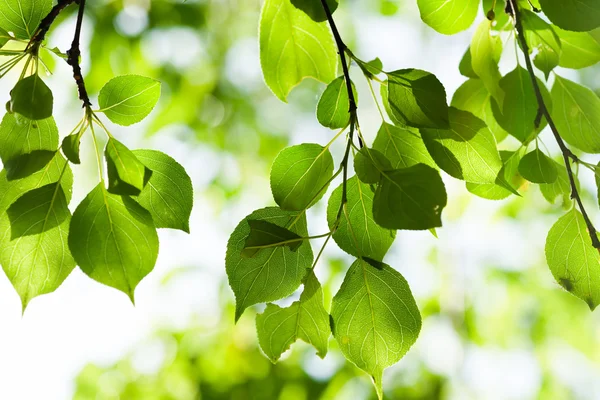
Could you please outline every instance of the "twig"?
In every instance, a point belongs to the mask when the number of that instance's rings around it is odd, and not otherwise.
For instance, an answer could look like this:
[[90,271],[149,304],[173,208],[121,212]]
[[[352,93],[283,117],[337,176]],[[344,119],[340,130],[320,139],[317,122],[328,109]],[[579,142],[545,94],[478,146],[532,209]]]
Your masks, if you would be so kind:
[[30,50],[36,54],[39,47],[45,38],[47,33],[54,22],[60,13],[67,7],[77,1],[75,0],[59,0],[58,2],[51,10],[42,20],[30,40],[26,50]]
[[83,108],[89,108],[91,105],[80,66],[79,59],[81,54],[80,49],[80,38],[86,0],[79,0],[79,8],[74,38],[71,47],[66,54],[68,54],[67,63],[73,68],[73,76],[77,85],[80,99],[83,103]]
[[529,54],[529,48],[526,40],[521,18],[521,13],[516,0],[510,0],[509,4],[512,10],[507,10],[514,18],[518,37],[525,59],[527,68],[532,82],[539,107],[540,112],[544,115],[558,144],[563,156],[571,187],[571,198],[577,202],[586,224],[593,245],[596,249],[600,249],[600,241],[598,238],[596,230],[586,211],[577,188],[572,168],[570,163],[572,159],[575,163],[579,160],[566,145],[564,141],[560,135],[556,126],[544,101],[539,85],[537,81]]

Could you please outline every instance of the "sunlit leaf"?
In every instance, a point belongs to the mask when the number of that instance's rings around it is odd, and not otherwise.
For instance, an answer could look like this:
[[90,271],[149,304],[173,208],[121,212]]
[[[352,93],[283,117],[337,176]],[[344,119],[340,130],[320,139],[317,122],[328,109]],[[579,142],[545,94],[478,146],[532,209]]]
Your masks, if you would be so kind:
[[478,8],[479,0],[418,0],[417,3],[420,11],[421,19],[428,25],[440,33],[448,35],[454,34],[469,28],[474,21],[477,14]]
[[113,78],[103,87],[99,94],[98,101],[102,112],[113,122],[120,125],[127,126],[140,122],[149,115],[160,98],[161,90],[161,85],[159,81],[146,77],[135,75],[126,75]]

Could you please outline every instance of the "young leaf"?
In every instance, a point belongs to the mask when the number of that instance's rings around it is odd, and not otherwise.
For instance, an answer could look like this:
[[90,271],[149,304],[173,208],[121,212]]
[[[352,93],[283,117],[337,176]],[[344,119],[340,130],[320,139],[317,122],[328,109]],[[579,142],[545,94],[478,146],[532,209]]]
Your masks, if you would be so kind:
[[[527,71],[518,65],[516,68],[501,79],[500,86],[505,94],[504,101],[500,109],[500,104],[492,103],[492,109],[495,118],[503,129],[523,143],[527,143],[535,138],[535,132],[539,133],[546,123],[545,118],[543,118],[539,126],[535,126],[539,108],[533,86]],[[551,111],[552,107],[552,102],[549,94],[544,84],[538,79],[538,83],[546,105]]]
[[526,10],[521,11],[523,27],[530,52],[536,52],[533,60],[536,67],[544,73],[547,80],[550,72],[559,64],[559,58],[561,51],[561,43],[559,38],[551,26],[533,12]]
[[65,156],[71,163],[76,164],[81,164],[80,155],[80,136],[77,132],[77,134],[73,134],[68,136],[63,139],[62,146],[62,151]]
[[478,8],[479,0],[418,0],[417,3],[420,11],[421,19],[428,25],[440,33],[448,35],[452,35],[469,28],[474,21],[477,14]]
[[249,258],[253,257],[261,250],[266,248],[283,247],[288,247],[293,253],[302,245],[303,241],[302,237],[291,231],[278,225],[269,222],[264,220],[247,220],[250,227],[250,233],[246,239],[244,248],[241,254],[243,258]]
[[399,361],[416,341],[421,329],[421,316],[408,284],[401,274],[384,263],[381,269],[375,268],[365,261],[357,260],[351,266],[340,289],[333,299],[331,313],[334,336],[344,356],[358,367],[372,376],[380,400],[382,396],[382,382],[383,370]]
[[388,73],[388,104],[393,117],[405,125],[420,128],[447,128],[449,123],[445,89],[439,80],[431,73],[416,69],[404,69]]
[[[574,32],[561,29],[556,26],[552,27],[560,39],[562,46],[559,62],[560,67],[578,69],[588,67],[600,62],[600,44],[590,32]],[[600,34],[600,28],[595,30]]]
[[286,247],[278,247],[261,250],[254,258],[243,258],[241,254],[245,246],[246,239],[250,233],[250,227],[247,220],[264,220],[287,229],[302,237],[308,236],[305,214],[299,216],[297,212],[288,212],[275,207],[269,207],[254,212],[240,222],[233,232],[228,242],[225,266],[231,287],[236,297],[236,310],[235,321],[239,320],[245,309],[254,304],[274,301],[291,295],[300,285],[306,274],[307,269],[312,267],[313,255],[310,244],[307,240],[294,252]]
[[382,62],[378,57],[368,62],[364,62],[360,60],[355,60],[356,62],[363,72],[363,73],[367,78],[371,79],[376,76],[383,72],[383,66]]
[[15,158],[38,150],[55,151],[58,147],[58,129],[53,118],[36,121],[19,116],[13,113],[6,113],[0,124],[0,157],[4,164]]
[[376,223],[385,228],[392,229],[425,230],[442,226],[441,213],[448,201],[444,184],[438,172],[434,169],[423,164],[417,164],[408,168],[400,169],[384,173],[381,183],[377,186],[373,202],[373,212]]
[[[319,101],[317,108],[317,118],[320,124],[331,129],[340,129],[346,127],[350,121],[349,104],[349,98],[344,77],[342,76],[332,81],[325,90]],[[355,99],[356,97],[356,89],[354,88]]]
[[364,147],[356,154],[354,161],[354,168],[357,176],[362,182],[372,184],[378,183],[381,177],[381,171],[388,171],[393,169],[390,161],[382,153],[377,150]]
[[475,183],[494,183],[502,166],[502,162],[499,155],[494,137],[484,122],[470,113],[450,107],[450,129],[421,129],[422,136],[429,152],[438,165],[446,172],[453,177]]
[[469,46],[465,52],[459,64],[459,72],[464,76],[470,78],[477,79],[478,77],[476,73],[474,71],[472,67],[472,58],[470,48]]
[[67,244],[70,220],[70,214],[67,209],[62,210],[67,213],[62,222],[58,222],[59,217],[53,212],[48,213],[46,224],[54,227],[50,229],[39,229],[40,233],[33,235],[17,237],[13,241],[13,228],[8,215],[6,211],[10,205],[15,203],[24,192],[36,190],[53,184],[60,180],[61,190],[66,198],[66,202],[70,201],[73,179],[70,168],[66,164],[66,160],[57,152],[55,158],[42,170],[26,178],[15,181],[7,180],[5,171],[0,173],[0,262],[7,276],[20,296],[24,311],[31,299],[37,296],[51,292],[57,289],[75,267],[75,263],[69,251]]
[[421,137],[420,133],[406,128],[402,128],[383,122],[373,143],[373,148],[381,153],[391,162],[393,169],[398,169],[412,166],[421,163],[425,164],[434,168],[438,168],[429,154]]
[[315,22],[304,12],[294,6],[290,0],[265,0],[262,10],[259,29],[260,52],[261,66],[266,84],[280,100],[285,101],[290,91],[304,78],[311,77],[326,83],[335,79],[337,71],[338,59],[337,50],[328,26],[326,22]]
[[50,89],[37,74],[35,74],[19,81],[15,86],[10,93],[11,97],[10,104],[10,110],[32,120],[42,120],[52,117],[53,107],[53,95]]
[[536,183],[543,183],[547,184],[555,182],[557,178],[556,162],[555,162],[547,156],[540,149],[535,149],[522,158],[519,164],[518,170],[521,176],[531,182]]
[[600,6],[596,0],[539,0],[540,4],[546,16],[556,25],[563,29],[573,31],[589,31],[600,26]]
[[325,309],[322,289],[314,273],[310,271],[304,284],[304,290],[299,300],[288,307],[282,308],[270,302],[262,314],[258,314],[256,319],[258,338],[262,350],[272,362],[276,362],[280,357],[296,340],[300,339],[314,346],[317,350],[317,354],[322,358],[326,355],[328,348],[328,340],[331,333],[329,321],[329,315]]
[[278,205],[284,210],[303,210],[315,204],[324,194],[333,173],[333,159],[329,150],[317,144],[305,144],[307,143],[286,148],[281,151],[273,163],[270,180],[273,196]]
[[26,236],[37,235],[52,229],[59,225],[61,225],[63,221],[71,216],[66,197],[60,182],[56,182],[35,189],[26,193],[22,196],[8,208],[7,213],[10,222],[11,230],[11,240]]
[[557,179],[553,183],[547,184],[540,184],[540,189],[543,196],[549,203],[554,204],[557,198],[562,197],[566,202],[567,204],[571,203],[569,197],[571,193],[571,187],[568,175],[566,170],[563,164],[554,161],[555,170],[557,171]]
[[17,39],[27,40],[32,36],[42,20],[50,11],[53,5],[53,0],[3,0],[0,4],[0,27],[7,32],[13,32]]
[[129,195],[136,196],[140,194],[149,178],[149,174],[147,168],[138,159],[133,152],[120,142],[111,137],[106,146],[105,155],[107,165],[108,181],[108,191],[113,194],[122,195]]
[[99,282],[124,292],[134,303],[134,292],[136,287],[143,278],[153,270],[158,255],[159,241],[150,213],[129,197],[115,195],[108,192],[102,182],[92,190],[77,208],[71,221],[68,243],[72,254],[80,268],[91,278]]
[[556,79],[551,91],[554,107],[552,115],[555,123],[563,139],[568,143],[588,153],[600,153],[600,98],[588,88],[556,75]]
[[159,100],[161,92],[161,85],[159,81],[146,77],[135,75],[126,75],[113,78],[102,88],[99,94],[98,101],[102,112],[113,122],[120,125],[127,126],[140,122],[149,115]]
[[[373,215],[373,199],[374,195],[369,185],[360,182],[357,177],[351,177],[347,183],[347,197],[346,212],[342,212],[340,221],[336,231],[333,235],[333,239],[342,250],[356,257],[366,257],[382,261],[395,239],[395,231],[383,228],[375,222]],[[342,198],[343,184],[333,191],[329,200],[327,210],[327,219],[330,230],[335,227],[336,221]]]
[[592,246],[591,240],[583,216],[573,207],[569,212],[559,219],[550,230],[546,241],[545,252],[548,265],[556,281],[568,291],[587,303],[592,312],[600,302],[600,257],[597,249]]
[[500,104],[504,104],[504,94],[499,85],[501,77],[498,67],[498,62],[497,55],[502,47],[502,43],[499,37],[491,35],[491,21],[486,19],[480,23],[472,39],[470,50],[472,61],[472,69],[477,76],[481,78],[492,97]]
[[189,222],[193,206],[193,190],[192,181],[182,166],[169,156],[159,151],[151,150],[134,150],[133,154],[153,173],[144,188],[136,198],[137,202],[149,211],[157,228],[166,228],[177,229],[189,233]]
[[526,151],[523,147],[516,151],[500,151],[500,155],[503,163],[503,166],[498,175],[494,183],[486,184],[479,184],[467,182],[466,187],[468,191],[480,197],[491,200],[501,200],[506,198],[512,194],[518,194],[517,189],[523,184],[524,180],[518,173],[518,167],[521,159]]
[[[327,20],[327,16],[322,5],[321,0],[291,0],[292,5],[301,10],[305,13],[313,20],[317,22],[322,22]],[[338,6],[338,0],[326,0],[327,4],[332,14],[335,12]]]
[[469,79],[460,86],[453,95],[451,106],[461,110],[468,111],[485,122],[489,129],[493,134],[498,144],[507,137],[508,132],[502,128],[494,116],[492,108],[492,99],[482,80],[478,79]]

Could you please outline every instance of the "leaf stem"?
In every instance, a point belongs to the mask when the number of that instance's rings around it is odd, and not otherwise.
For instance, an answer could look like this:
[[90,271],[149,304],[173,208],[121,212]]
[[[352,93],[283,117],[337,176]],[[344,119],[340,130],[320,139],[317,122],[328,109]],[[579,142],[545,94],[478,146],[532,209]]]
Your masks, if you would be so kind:
[[562,153],[569,179],[571,188],[571,198],[577,202],[587,227],[592,243],[593,247],[600,250],[600,241],[598,238],[596,230],[584,207],[581,197],[577,188],[572,168],[570,164],[571,160],[578,162],[579,160],[566,145],[564,141],[561,137],[543,98],[539,85],[537,81],[529,54],[529,48],[526,40],[521,18],[521,13],[516,0],[509,0],[509,4],[511,9],[506,11],[511,12],[515,22],[515,27],[522,51],[539,106],[540,111],[544,115]]

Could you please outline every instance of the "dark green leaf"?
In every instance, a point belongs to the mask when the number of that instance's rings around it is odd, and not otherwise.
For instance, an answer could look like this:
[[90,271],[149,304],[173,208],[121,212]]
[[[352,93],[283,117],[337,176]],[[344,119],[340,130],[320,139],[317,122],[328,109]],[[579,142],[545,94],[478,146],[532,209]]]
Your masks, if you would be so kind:
[[62,150],[66,158],[72,163],[77,164],[81,164],[80,155],[80,142],[81,142],[79,133],[73,134],[68,136],[63,139],[62,146]]
[[[346,212],[342,212],[339,224],[333,238],[339,247],[344,251],[357,257],[367,257],[378,260],[382,260],[395,239],[395,231],[383,228],[374,221],[373,214],[373,199],[374,195],[369,185],[360,182],[357,177],[351,177],[347,183],[347,197]],[[333,191],[328,204],[327,213],[327,219],[330,230],[335,227],[336,221],[342,198],[343,184]]]
[[36,121],[28,119],[13,113],[6,113],[0,125],[0,157],[4,164],[15,158],[38,150],[55,151],[58,147],[58,129],[53,118]]
[[122,195],[131,195],[136,196],[140,194],[148,180],[147,169],[138,159],[133,152],[120,142],[113,138],[110,138],[105,149],[105,156],[107,164],[108,182],[108,191],[113,194]]
[[250,258],[255,256],[259,251],[264,249],[283,246],[289,248],[293,253],[302,245],[303,241],[302,237],[291,231],[278,225],[269,222],[264,220],[247,220],[250,227],[250,232],[245,242],[245,246],[241,253],[243,258]]
[[502,162],[496,146],[495,138],[484,122],[470,113],[450,107],[450,129],[422,129],[421,134],[429,152],[438,165],[446,172],[453,177],[475,183],[494,183],[499,172],[502,167]]
[[472,58],[470,50],[470,46],[465,52],[459,64],[459,72],[464,76],[470,78],[478,78],[477,74],[474,71],[472,67]]
[[393,169],[390,161],[382,153],[377,150],[364,147],[356,154],[354,161],[354,168],[357,176],[362,182],[372,184],[378,183],[381,177],[381,172],[391,170]]
[[357,64],[368,78],[371,78],[383,72],[383,66],[382,62],[378,57],[368,62],[364,62],[360,60],[356,60]]
[[[292,5],[306,13],[311,19],[317,22],[322,22],[327,20],[327,15],[324,10],[321,0],[291,0]],[[338,6],[338,0],[326,0],[327,4],[330,11],[333,14],[336,10]]]
[[442,226],[441,213],[447,202],[447,197],[444,184],[438,172],[434,169],[423,164],[417,164],[410,167],[383,173],[383,178],[375,193],[373,212],[375,221],[381,226],[390,229],[424,230]]
[[416,341],[421,329],[421,316],[407,282],[399,272],[384,264],[381,269],[375,268],[363,260],[357,260],[351,266],[340,289],[333,299],[331,314],[334,327],[333,334],[344,356],[358,367],[371,375],[380,398],[382,398],[382,382],[383,370],[399,361]]
[[19,81],[10,93],[11,95],[10,105],[11,111],[19,114],[31,120],[42,120],[52,117],[53,107],[53,95],[51,91],[39,76],[35,74]]
[[5,164],[5,168],[7,172],[7,179],[12,180],[21,179],[29,176],[41,170],[48,165],[49,162],[55,157],[56,151],[36,150],[36,151],[18,156],[12,159]]
[[296,340],[300,339],[314,346],[317,350],[317,354],[322,358],[326,355],[328,348],[328,339],[331,334],[329,322],[329,315],[325,309],[322,289],[314,273],[310,272],[304,284],[304,290],[299,300],[288,307],[282,308],[274,304],[270,303],[262,314],[258,314],[256,320],[258,337],[261,348],[272,362],[276,362],[280,357]]
[[178,229],[190,233],[189,222],[193,206],[193,190],[192,181],[182,166],[169,156],[159,151],[151,150],[136,150],[132,153],[146,166],[146,173],[149,169],[152,173],[144,188],[135,200],[149,211],[157,228],[165,228]]
[[250,227],[247,220],[264,220],[285,228],[302,237],[308,236],[305,214],[283,211],[278,208],[271,207],[255,211],[239,223],[228,241],[225,265],[230,285],[236,296],[236,321],[240,318],[245,309],[254,304],[275,301],[290,295],[298,288],[313,262],[313,255],[310,244],[307,240],[294,252],[286,247],[278,247],[262,250],[254,258],[243,258],[241,254],[245,246],[246,239],[250,233]]
[[388,100],[389,108],[395,119],[399,120],[402,124],[419,128],[447,128],[449,123],[445,89],[439,80],[431,73],[416,69],[404,69],[388,73]]
[[547,184],[540,184],[540,189],[543,196],[546,200],[552,204],[555,203],[557,198],[562,198],[564,204],[567,205],[571,203],[570,199],[571,189],[570,181],[564,164],[555,162],[555,168],[557,172],[557,179],[553,183]]
[[555,182],[557,178],[556,162],[555,162],[547,156],[539,149],[535,149],[522,158],[519,164],[518,170],[521,176],[531,182],[536,183],[543,183],[547,184]]
[[143,278],[154,269],[159,247],[158,236],[150,213],[129,197],[110,194],[101,183],[92,190],[77,208],[73,215],[68,243],[72,254],[80,268],[94,280],[124,292],[134,303],[134,292],[136,287]]
[[589,31],[600,26],[600,3],[596,0],[540,0],[540,4],[547,17],[556,25],[563,29],[574,31]]
[[273,164],[270,180],[273,196],[278,205],[284,210],[303,210],[315,204],[324,194],[333,174],[333,159],[328,148],[315,144],[302,144],[286,148],[280,152]]

